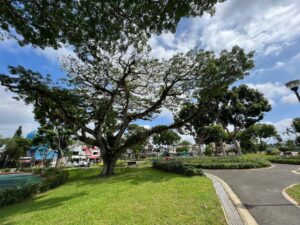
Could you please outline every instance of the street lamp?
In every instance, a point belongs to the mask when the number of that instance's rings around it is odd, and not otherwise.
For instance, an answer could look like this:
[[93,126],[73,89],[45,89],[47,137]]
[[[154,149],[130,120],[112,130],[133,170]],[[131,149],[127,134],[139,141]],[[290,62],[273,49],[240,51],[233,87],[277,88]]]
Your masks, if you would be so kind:
[[300,84],[300,80],[292,80],[294,81],[287,82],[285,85],[294,92],[295,92],[296,95],[300,103],[300,96],[298,92],[298,91]]

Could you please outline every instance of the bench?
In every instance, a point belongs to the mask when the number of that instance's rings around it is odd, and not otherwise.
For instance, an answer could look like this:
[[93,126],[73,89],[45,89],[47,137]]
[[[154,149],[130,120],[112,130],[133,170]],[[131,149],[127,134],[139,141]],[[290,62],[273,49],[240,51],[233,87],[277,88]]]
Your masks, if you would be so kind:
[[135,161],[128,161],[127,164],[128,166],[137,165],[137,162]]

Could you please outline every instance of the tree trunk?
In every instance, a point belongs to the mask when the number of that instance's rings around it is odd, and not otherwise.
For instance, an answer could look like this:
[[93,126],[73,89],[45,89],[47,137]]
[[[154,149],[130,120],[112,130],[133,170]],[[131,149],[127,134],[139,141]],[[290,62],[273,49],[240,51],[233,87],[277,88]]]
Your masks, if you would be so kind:
[[55,168],[60,168],[61,163],[63,158],[63,154],[62,150],[58,150],[58,155],[57,156]]
[[101,173],[101,176],[109,176],[114,175],[114,168],[116,164],[116,162],[117,160],[113,158],[109,159],[111,158],[106,158],[105,160],[103,157],[103,162],[104,164],[103,169]]
[[232,139],[235,146],[236,151],[238,156],[241,156],[242,154],[240,146],[236,139],[236,137],[235,137]]
[[223,156],[226,156],[226,153],[224,147],[224,143],[222,139],[220,142],[221,148],[221,149]]

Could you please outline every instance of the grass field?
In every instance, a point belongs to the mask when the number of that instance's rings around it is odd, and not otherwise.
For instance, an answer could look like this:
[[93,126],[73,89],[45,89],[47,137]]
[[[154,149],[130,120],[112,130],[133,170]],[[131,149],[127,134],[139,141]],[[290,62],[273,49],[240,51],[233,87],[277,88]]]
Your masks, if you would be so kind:
[[170,225],[187,225],[200,224],[221,225],[226,224],[223,213],[211,182],[207,177],[184,177],[179,175],[157,171],[147,167],[145,168],[129,168],[117,169],[117,175],[109,178],[98,178],[99,168],[85,169],[70,169],[70,181],[66,184],[36,197],[15,205],[0,209],[0,221],[1,225],[17,225],[21,224],[32,225],[46,225],[50,224],[65,225],[67,224],[74,225],[78,224],[83,225],[95,224],[100,225],[147,225],[151,224]]
[[291,188],[288,188],[287,191],[288,195],[293,198],[297,203],[298,201],[298,205],[300,205],[300,184],[296,185]]

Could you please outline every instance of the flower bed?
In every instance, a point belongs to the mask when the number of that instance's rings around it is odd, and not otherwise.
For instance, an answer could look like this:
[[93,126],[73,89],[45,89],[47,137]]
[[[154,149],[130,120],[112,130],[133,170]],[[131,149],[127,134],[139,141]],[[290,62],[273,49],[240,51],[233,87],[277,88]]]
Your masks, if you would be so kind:
[[69,171],[63,170],[54,169],[50,168],[52,169],[42,170],[35,170],[34,169],[33,174],[41,176],[43,178],[41,182],[36,184],[32,184],[21,187],[13,187],[5,189],[4,190],[0,192],[0,207],[16,203],[40,193],[45,192],[50,189],[53,188],[57,187],[67,181],[69,175]]

